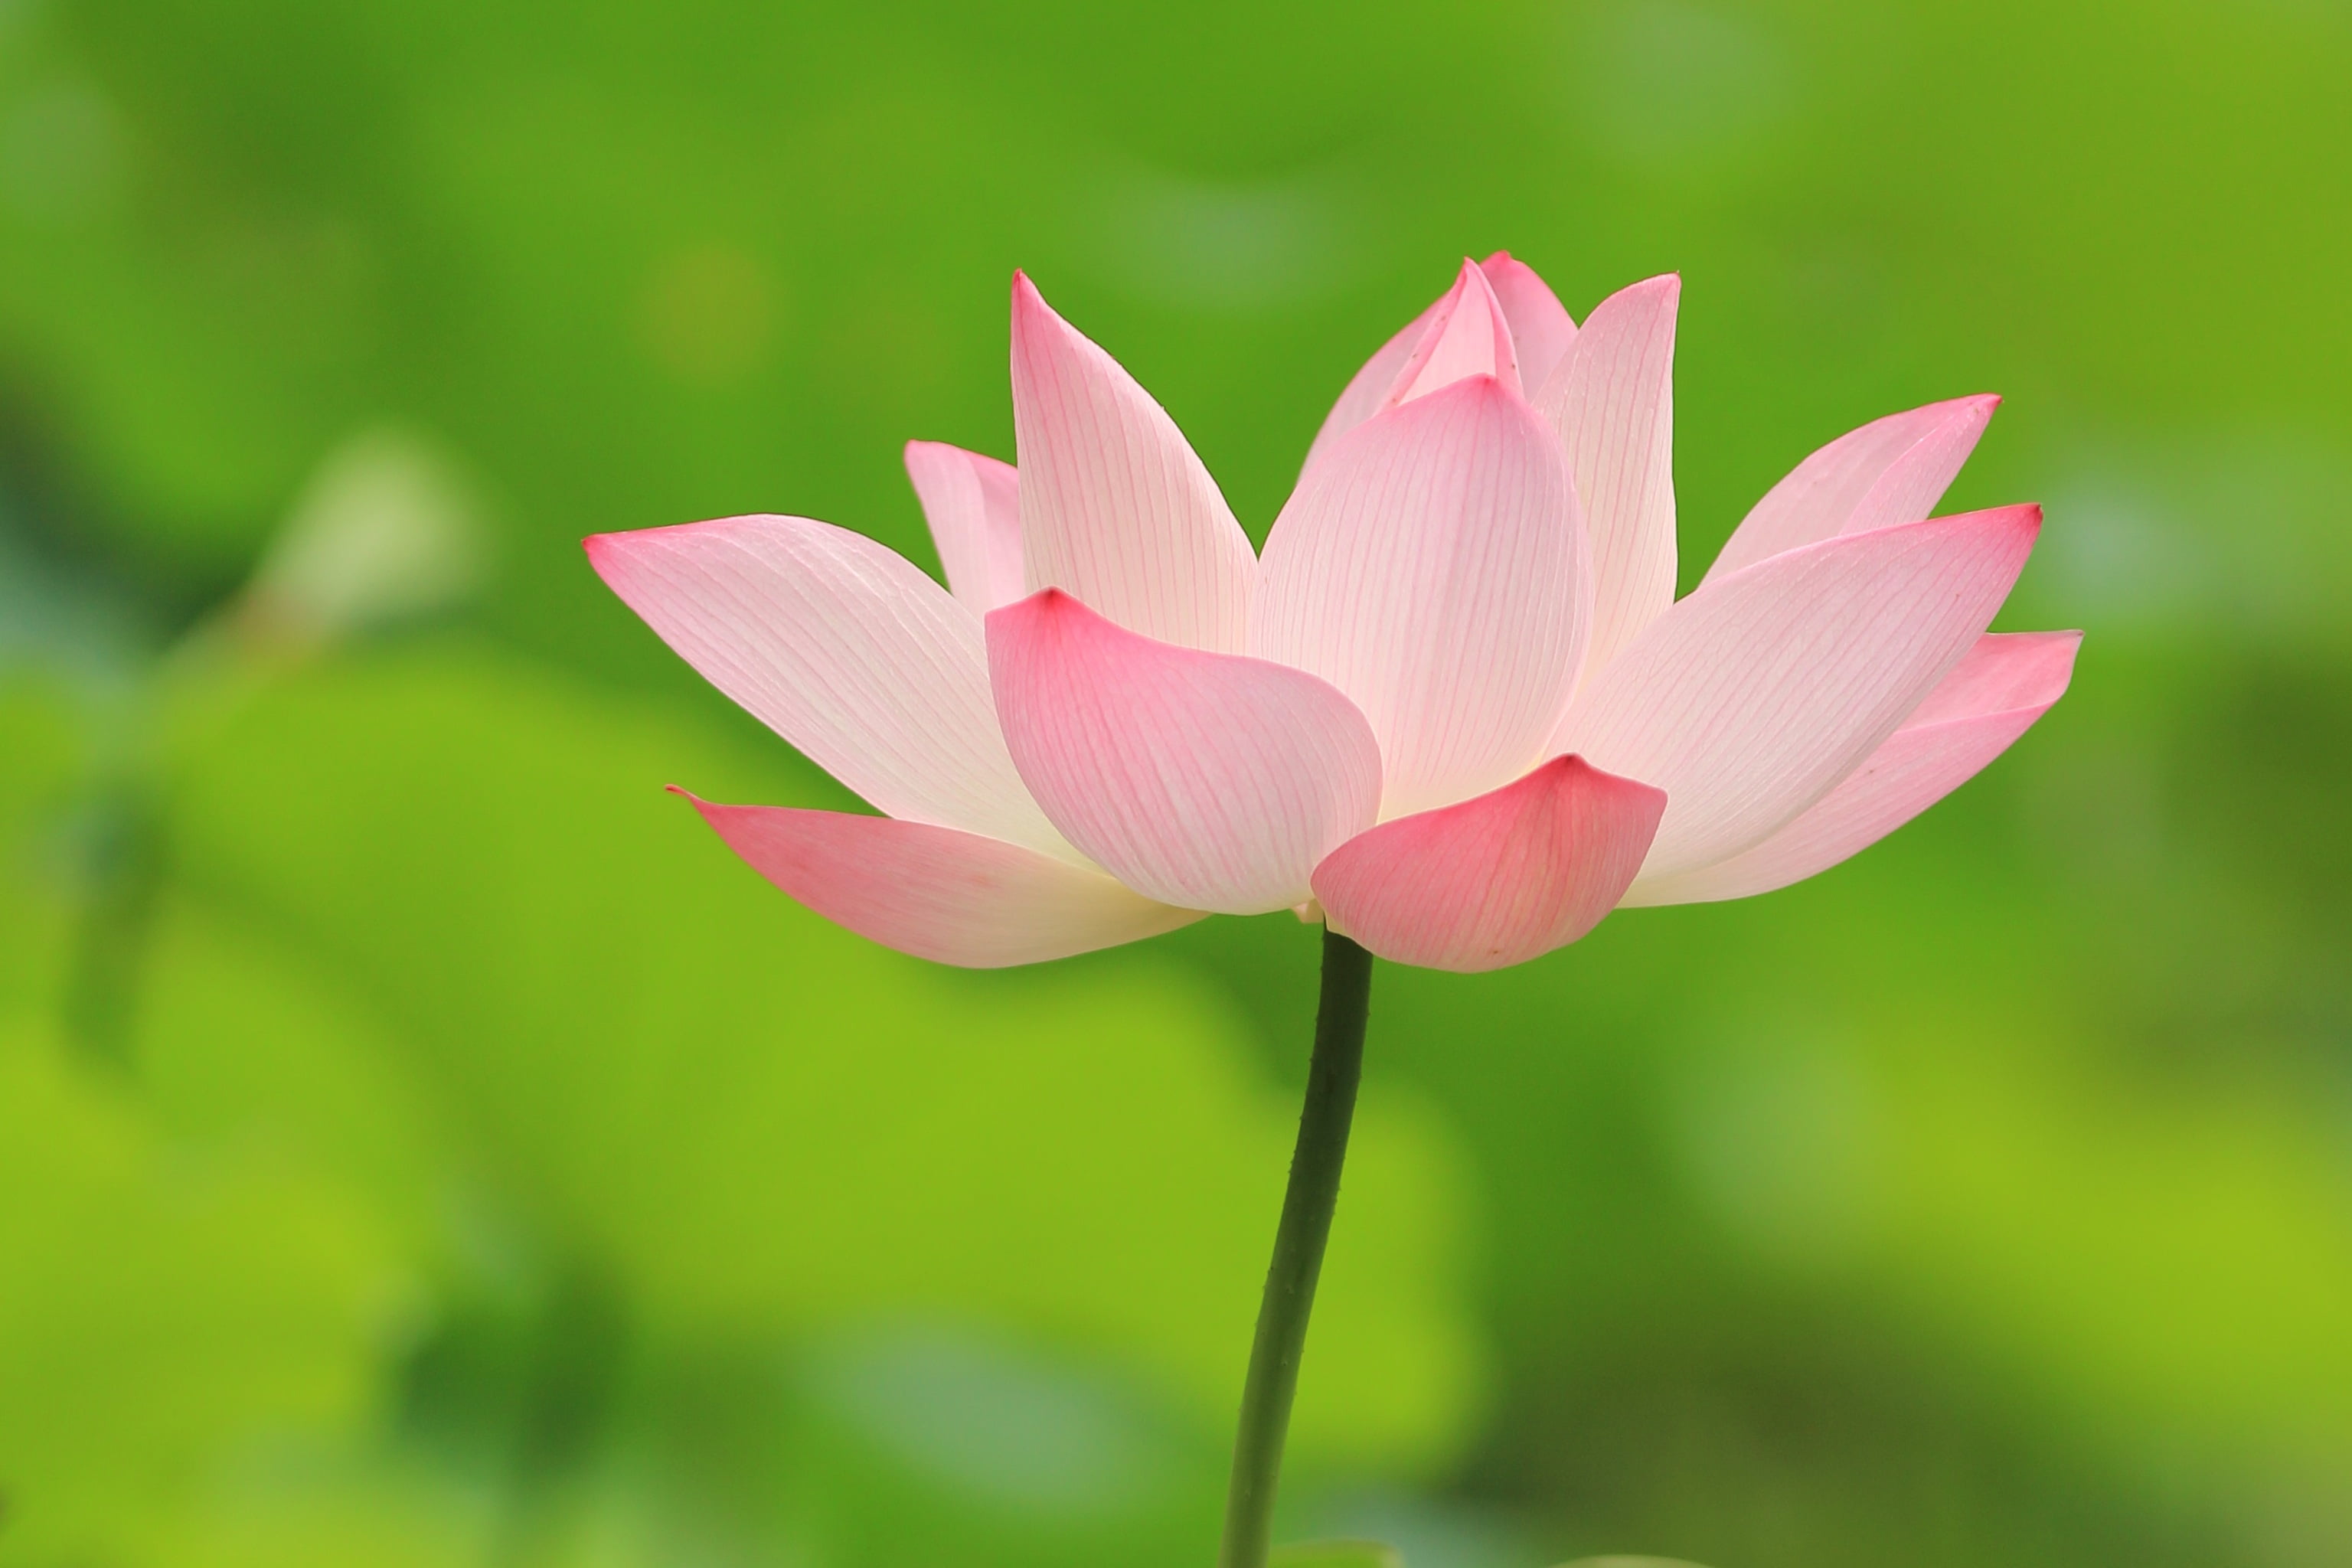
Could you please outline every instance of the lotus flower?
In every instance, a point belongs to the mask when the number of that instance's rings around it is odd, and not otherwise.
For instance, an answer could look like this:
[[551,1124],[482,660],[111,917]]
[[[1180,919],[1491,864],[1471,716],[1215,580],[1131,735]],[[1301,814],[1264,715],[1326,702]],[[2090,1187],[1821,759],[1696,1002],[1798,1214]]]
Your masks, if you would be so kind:
[[603,579],[700,673],[885,815],[694,803],[748,863],[803,904],[883,944],[971,967],[1035,962],[1147,937],[1202,917],[1296,908],[1392,961],[1466,972],[1517,963],[1579,938],[1614,907],[1739,898],[1796,882],[1867,847],[1973,775],[2053,705],[2068,682],[2078,634],[1986,634],[2039,532],[2036,506],[1929,517],[1997,402],[1967,397],[1881,418],[1814,452],[1755,505],[1696,591],[1677,602],[1670,380],[1679,279],[1657,277],[1603,300],[1580,328],[1533,271],[1504,254],[1464,266],[1451,290],[1375,353],[1340,395],[1259,555],[1164,409],[1016,274],[1012,306],[1012,386],[1019,468],[946,445],[913,442],[905,455],[950,586],[866,537],[802,517],[752,516],[590,538],[585,548]]

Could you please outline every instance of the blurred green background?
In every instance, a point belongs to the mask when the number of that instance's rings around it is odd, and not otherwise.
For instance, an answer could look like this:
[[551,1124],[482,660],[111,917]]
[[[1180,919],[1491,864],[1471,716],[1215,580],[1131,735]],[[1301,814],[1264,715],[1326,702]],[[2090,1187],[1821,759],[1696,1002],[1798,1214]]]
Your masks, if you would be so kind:
[[2045,500],[2045,541],[2002,625],[2088,629],[2074,693],[1989,774],[1862,859],[1761,900],[1620,915],[1579,946],[1503,975],[1379,974],[1364,1113],[1308,1359],[1282,1533],[1385,1536],[1418,1568],[1528,1568],[1591,1552],[1656,1552],[1736,1568],[2033,1564],[2306,1568],[2352,1556],[2352,14],[2340,0],[1884,6],[1855,0],[1590,0],[1497,5],[552,4],[533,0],[0,0],[0,1564],[1198,1566],[1211,1561],[1230,1420],[1305,1064],[1316,943],[1290,917],[1214,921],[1132,950],[993,976],[926,968],[831,930],[759,882],[661,784],[740,800],[841,805],[841,792],[700,683],[592,578],[580,535],[759,510],[826,517],[934,563],[898,453],[916,435],[1010,456],[1004,289],[1015,265],[1162,398],[1261,538],[1332,395],[1472,255],[1506,246],[1546,273],[1575,313],[1642,275],[1684,273],[1676,461],[1687,585],[1750,501],[1811,447],[1879,413],[1983,389],[2010,398],[1949,507]]

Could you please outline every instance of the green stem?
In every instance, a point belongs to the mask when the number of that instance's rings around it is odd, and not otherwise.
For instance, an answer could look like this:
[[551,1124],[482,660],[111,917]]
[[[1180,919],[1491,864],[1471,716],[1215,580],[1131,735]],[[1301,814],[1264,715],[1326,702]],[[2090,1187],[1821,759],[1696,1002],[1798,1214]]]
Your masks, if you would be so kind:
[[1246,1375],[1230,1484],[1219,1568],[1264,1568],[1270,1542],[1273,1504],[1314,1294],[1337,1201],[1360,1071],[1373,957],[1358,943],[1325,930],[1320,1001],[1304,1108]]

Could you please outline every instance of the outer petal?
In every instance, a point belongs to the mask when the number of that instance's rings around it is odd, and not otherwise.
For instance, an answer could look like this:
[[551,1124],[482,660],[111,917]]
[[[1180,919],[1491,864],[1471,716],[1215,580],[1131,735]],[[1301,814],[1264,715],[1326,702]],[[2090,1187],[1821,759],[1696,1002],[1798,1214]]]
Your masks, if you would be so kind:
[[1760,500],[1727,542],[1706,574],[1709,581],[1797,546],[1840,535],[1919,521],[1928,517],[1972,450],[2000,400],[1989,395],[1949,400],[1884,417],[1849,433],[1811,455]]
[[1014,760],[1050,818],[1115,876],[1147,897],[1192,909],[1248,914],[1297,905],[1308,897],[1308,875],[1326,853],[1372,822],[1381,795],[1379,750],[1361,715],[1331,686],[1301,671],[1257,659],[1190,650],[1128,633],[1061,592],[1048,590],[988,616],[989,656],[999,710]]
[[1252,651],[1330,680],[1361,710],[1380,741],[1386,787],[1382,815],[1393,816],[1465,799],[1521,774],[1536,761],[1572,689],[1583,627],[1586,575],[1574,500],[1555,438],[1528,404],[1491,378],[1479,375],[1384,414],[1348,434],[1306,475],[1268,536],[1253,630]]
[[814,810],[712,804],[678,790],[742,858],[787,894],[825,918],[887,947],[937,962],[981,969],[1040,962],[1149,937],[1195,921],[1202,915],[1144,900],[1108,876],[1002,840],[915,822]]
[[811,519],[749,515],[709,522],[593,536],[584,545],[598,574],[658,635],[717,687],[872,805],[890,816],[984,834],[1067,858],[1076,854],[1047,822],[1019,780],[995,721],[981,621],[918,568],[870,539]]
[[1590,536],[1594,575],[1592,631],[1585,668],[1588,681],[1674,602],[1676,570],[1672,455],[1672,365],[1680,279],[1669,274],[1631,286],[1604,300],[1589,317],[1535,400],[1559,433]]
[[1535,271],[1500,249],[1479,265],[1496,296],[1509,323],[1523,387],[1540,388],[1573,342],[1577,330],[1570,315]]
[[1511,784],[1465,802],[1382,824],[1341,845],[1316,868],[1312,886],[1333,928],[1395,962],[1461,972],[1483,971],[1521,963],[1579,939],[1613,908],[1638,870],[1667,802],[1664,792],[1593,769],[1578,757],[1555,758]]
[[1725,859],[1756,845],[1821,799],[1883,742],[1969,649],[2006,595],[2039,532],[2040,509],[2024,505],[1845,536],[1785,552],[1696,590],[1583,688],[1552,744],[1666,790],[1670,805],[1643,870],[1659,879]]
[[1108,353],[1075,331],[1048,307],[1024,276],[1015,273],[1013,296],[1012,375],[1026,586],[1062,586],[1118,624],[1147,636],[1189,647],[1238,653],[1244,646],[1255,553],[1209,475],[1169,416]]
[[1522,390],[1511,331],[1502,306],[1476,264],[1465,259],[1453,289],[1439,303],[1386,397],[1383,407],[1394,407],[1474,376],[1492,377],[1517,393]]
[[904,461],[923,509],[950,589],[958,599],[979,615],[1022,596],[1024,590],[1016,469],[1010,464],[943,443],[909,441],[905,447]]
[[2061,697],[2068,685],[2081,633],[1987,634],[1896,731],[1828,795],[1763,842],[1723,862],[1678,875],[1639,881],[1624,902],[1643,905],[1718,900],[1769,891],[1812,876],[1870,846],[1948,795],[2001,753]]

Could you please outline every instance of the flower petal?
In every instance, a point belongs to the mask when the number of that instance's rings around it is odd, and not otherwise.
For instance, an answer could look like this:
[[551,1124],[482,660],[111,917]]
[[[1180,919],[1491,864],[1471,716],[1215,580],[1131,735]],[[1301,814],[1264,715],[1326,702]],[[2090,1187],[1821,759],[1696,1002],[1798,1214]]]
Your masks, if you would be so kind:
[[1315,869],[1312,886],[1332,928],[1393,962],[1460,972],[1478,972],[1521,963],[1579,939],[1612,909],[1637,872],[1667,803],[1663,791],[1596,770],[1576,756],[1549,762],[1511,784],[1456,805],[1381,824],[1341,845]]
[[1337,438],[1381,410],[1399,375],[1431,321],[1450,294],[1433,302],[1382,345],[1348,383],[1319,429],[1300,471],[1311,467]]
[[609,586],[706,679],[876,807],[890,816],[984,834],[1064,857],[1076,856],[1038,810],[1013,768],[995,721],[981,620],[918,568],[870,539],[811,519],[782,516],[751,516],[592,537],[584,544],[592,563]]
[[1521,389],[1511,331],[1499,300],[1475,263],[1465,259],[1454,287],[1439,303],[1381,405],[1391,409],[1473,376],[1493,377],[1517,394]]
[[1479,265],[1496,294],[1508,321],[1523,388],[1540,388],[1573,341],[1577,330],[1571,317],[1537,272],[1500,249]]
[[1368,724],[1338,690],[1308,674],[1265,660],[1186,649],[1127,632],[1060,591],[1049,590],[992,613],[987,619],[988,651],[999,712],[1014,761],[1048,816],[1082,848],[1135,890],[1163,902],[1219,912],[1255,913],[1296,905],[1307,898],[1310,871],[1325,854],[1373,820],[1380,796],[1380,754]]
[[990,968],[1040,962],[1139,940],[1197,921],[1201,913],[1144,900],[1106,874],[994,838],[916,822],[824,811],[709,803],[681,790],[713,829],[753,868],[791,897],[828,920],[888,947],[932,961],[968,967]]
[[1244,646],[1255,557],[1249,542],[1204,468],[1166,412],[1104,351],[1077,332],[1046,305],[1025,276],[1015,273],[1012,313],[1012,377],[1026,587],[1061,586],[1129,630],[1183,646],[1238,653]]
[[1022,596],[1024,589],[1016,468],[1002,461],[943,443],[909,440],[905,448],[904,462],[919,500],[950,586],[958,600],[980,615]]
[[1811,876],[1873,845],[1974,776],[2032,725],[2066,690],[2082,634],[1987,634],[1895,732],[1822,800],[1756,847],[1710,867],[1637,882],[1624,902],[1644,905],[1720,900],[1769,891]]
[[1586,575],[1573,497],[1555,437],[1524,400],[1490,377],[1478,375],[1383,414],[1344,436],[1304,478],[1268,535],[1253,626],[1252,651],[1328,680],[1360,708],[1380,742],[1386,793],[1381,814],[1391,817],[1465,799],[1517,776],[1546,754],[1542,749],[1572,689],[1583,626]]
[[1977,443],[2000,400],[1989,395],[1949,400],[1884,417],[1850,432],[1811,455],[1760,500],[1728,540],[1706,575],[1708,582],[1799,545],[1847,533],[1916,521],[1928,517]]
[[1882,743],[1969,649],[2006,595],[2039,532],[2040,509],[2022,505],[1849,535],[1791,550],[1696,589],[1583,688],[1551,745],[1666,790],[1670,802],[1643,872],[1660,878],[1718,862],[1758,844],[1822,798]]
[[1607,298],[1591,312],[1535,399],[1559,434],[1590,537],[1594,584],[1591,644],[1584,668],[1587,682],[1674,602],[1676,573],[1675,502],[1672,468],[1672,366],[1680,279],[1668,274],[1631,286]]

